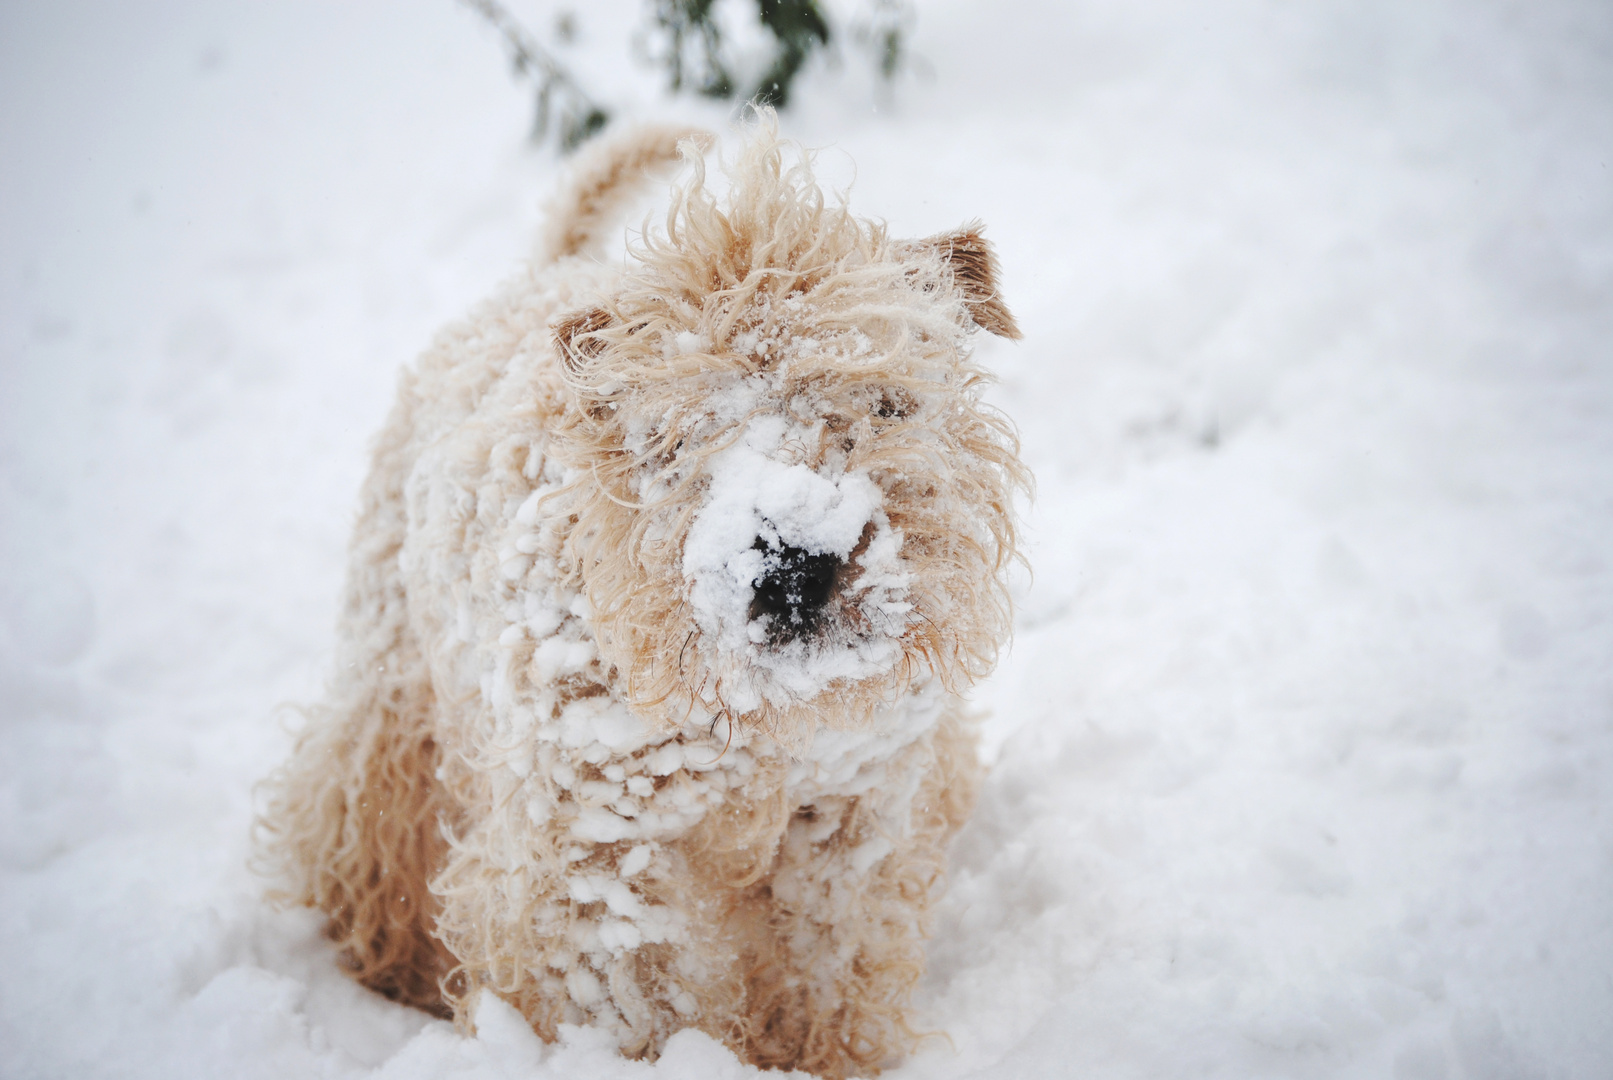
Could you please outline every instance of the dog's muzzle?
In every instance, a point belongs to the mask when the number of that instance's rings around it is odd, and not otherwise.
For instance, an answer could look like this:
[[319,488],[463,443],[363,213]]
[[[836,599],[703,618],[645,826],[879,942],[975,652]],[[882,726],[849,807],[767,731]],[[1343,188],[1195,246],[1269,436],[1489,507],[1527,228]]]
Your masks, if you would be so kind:
[[753,583],[753,593],[748,616],[753,621],[766,616],[767,637],[774,643],[808,639],[816,634],[830,605],[842,560],[833,553],[815,553],[774,540],[758,538],[752,547],[763,554],[761,571]]

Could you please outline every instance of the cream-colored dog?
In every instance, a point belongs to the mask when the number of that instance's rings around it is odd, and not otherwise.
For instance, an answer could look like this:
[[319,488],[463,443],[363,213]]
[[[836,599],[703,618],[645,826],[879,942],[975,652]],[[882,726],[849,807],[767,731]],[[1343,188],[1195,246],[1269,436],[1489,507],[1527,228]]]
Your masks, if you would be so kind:
[[[598,150],[562,196],[535,264],[436,343],[402,379],[398,402],[377,444],[352,545],[337,679],[269,790],[265,851],[290,878],[292,899],[321,908],[355,978],[395,999],[467,1022],[479,991],[504,997],[547,1039],[565,1022],[610,1029],[625,1055],[655,1055],[671,1032],[696,1026],[753,1063],[839,1076],[878,1069],[913,1045],[908,996],[922,969],[927,913],[941,882],[946,842],[970,810],[981,766],[958,692],[989,670],[1010,626],[1004,574],[1014,552],[1012,493],[1027,482],[1010,425],[979,399],[986,377],[970,358],[973,331],[1019,336],[997,293],[996,261],[977,228],[905,243],[823,197],[805,155],[781,145],[765,111],[715,194],[704,170],[709,138],[657,129]],[[624,266],[600,262],[601,238],[629,195],[681,154],[687,166],[659,229],[647,229]]]

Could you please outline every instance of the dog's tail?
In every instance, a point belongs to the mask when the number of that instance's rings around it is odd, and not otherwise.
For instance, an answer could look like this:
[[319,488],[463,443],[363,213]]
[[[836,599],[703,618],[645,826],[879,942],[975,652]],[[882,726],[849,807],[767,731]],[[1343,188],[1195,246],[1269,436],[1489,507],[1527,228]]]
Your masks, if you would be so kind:
[[649,182],[679,158],[684,140],[694,140],[698,145],[715,139],[709,132],[696,128],[676,126],[645,126],[606,141],[586,152],[576,163],[569,178],[551,204],[547,220],[537,246],[536,262],[540,266],[580,253],[598,253],[608,229]]

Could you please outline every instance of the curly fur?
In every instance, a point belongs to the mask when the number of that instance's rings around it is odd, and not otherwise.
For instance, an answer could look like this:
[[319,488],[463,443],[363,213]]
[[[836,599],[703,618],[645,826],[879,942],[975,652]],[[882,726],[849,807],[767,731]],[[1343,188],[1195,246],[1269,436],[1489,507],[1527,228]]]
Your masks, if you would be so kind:
[[[730,170],[725,199],[709,190],[701,144],[680,132],[650,131],[600,152],[564,194],[532,268],[441,338],[401,380],[398,401],[376,448],[353,541],[336,681],[268,790],[264,851],[290,881],[285,897],[321,909],[354,977],[395,999],[470,1023],[478,993],[501,995],[551,1040],[562,1022],[607,1027],[628,1056],[654,1055],[673,1031],[698,1026],[753,1063],[839,1077],[878,1070],[916,1040],[908,1005],[949,838],[969,812],[979,775],[973,728],[956,694],[989,670],[1010,626],[1004,569],[1014,554],[1013,495],[1027,483],[1010,425],[979,400],[986,377],[969,356],[972,330],[1019,335],[996,290],[997,265],[977,226],[925,241],[899,242],[821,194],[805,154],[792,162],[766,113]],[[752,446],[776,470],[794,469],[843,502],[876,501],[834,551],[808,554],[835,568],[809,628],[752,607],[733,617],[701,591],[735,585],[699,560],[695,534],[728,526],[718,507],[721,469]],[[606,213],[677,145],[687,164],[659,231],[648,228],[624,269],[588,259]],[[759,576],[738,581],[741,601],[764,587]]]

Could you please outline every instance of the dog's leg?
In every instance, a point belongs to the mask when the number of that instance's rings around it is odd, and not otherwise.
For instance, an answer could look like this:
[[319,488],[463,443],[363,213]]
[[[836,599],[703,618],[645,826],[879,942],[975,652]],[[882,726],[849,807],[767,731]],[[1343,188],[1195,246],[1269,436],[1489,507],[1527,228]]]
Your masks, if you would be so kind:
[[290,762],[268,782],[267,809],[261,822],[264,854],[291,883],[282,898],[321,909],[329,916],[327,935],[342,948],[343,961],[354,978],[396,1000],[447,1016],[439,982],[456,963],[434,936],[436,902],[426,885],[446,856],[440,821],[449,806],[435,777],[440,754],[431,734],[435,704],[427,666],[410,630],[398,561],[405,525],[401,486],[405,475],[409,412],[401,404],[377,448],[351,550],[348,585],[340,637],[346,646],[326,706],[311,711]]
[[930,733],[888,766],[887,780],[861,796],[824,798],[797,810],[761,900],[769,905],[774,949],[757,957],[747,979],[747,1050],[756,1065],[803,1069],[831,1079],[878,1068],[911,1049],[920,1035],[911,1028],[907,1001],[924,968],[923,944],[928,928],[928,911],[943,882],[946,844],[971,810],[980,774],[974,727],[954,706]]

